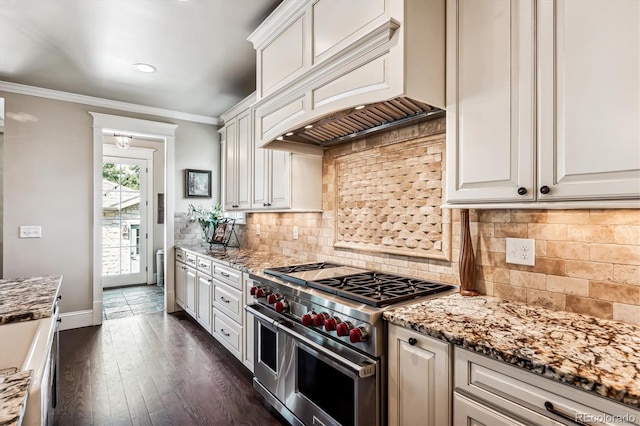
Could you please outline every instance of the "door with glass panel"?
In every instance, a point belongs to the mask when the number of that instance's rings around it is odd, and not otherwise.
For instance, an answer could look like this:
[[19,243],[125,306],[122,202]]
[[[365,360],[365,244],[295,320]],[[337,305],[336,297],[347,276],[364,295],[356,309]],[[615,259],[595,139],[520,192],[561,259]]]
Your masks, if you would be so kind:
[[137,159],[103,156],[102,200],[102,265],[103,287],[109,287],[136,284],[142,284],[147,282],[147,198],[147,183],[146,161]]

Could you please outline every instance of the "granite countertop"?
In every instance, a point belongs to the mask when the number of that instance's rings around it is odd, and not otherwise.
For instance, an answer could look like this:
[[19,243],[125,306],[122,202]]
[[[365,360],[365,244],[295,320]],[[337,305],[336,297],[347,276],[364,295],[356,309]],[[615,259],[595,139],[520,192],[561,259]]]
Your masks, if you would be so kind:
[[214,249],[210,250],[207,246],[200,246],[194,247],[186,246],[180,248],[211,257],[228,265],[229,266],[244,272],[255,273],[260,273],[264,268],[281,266],[299,264],[309,263],[311,262],[296,258],[264,252],[241,248]]
[[18,425],[20,424],[25,411],[28,392],[32,375],[32,370],[18,372],[4,376],[0,376],[0,426]]
[[452,295],[390,310],[384,313],[384,317],[390,322],[451,343],[456,345],[523,368],[539,375],[589,391],[636,408],[640,408],[640,326],[573,313],[549,310],[520,303],[506,301],[489,296],[467,297]]
[[50,317],[52,314],[55,301],[59,293],[60,286],[62,279],[62,275],[52,275],[39,277],[4,279],[0,280],[0,325],[16,322],[34,320]]

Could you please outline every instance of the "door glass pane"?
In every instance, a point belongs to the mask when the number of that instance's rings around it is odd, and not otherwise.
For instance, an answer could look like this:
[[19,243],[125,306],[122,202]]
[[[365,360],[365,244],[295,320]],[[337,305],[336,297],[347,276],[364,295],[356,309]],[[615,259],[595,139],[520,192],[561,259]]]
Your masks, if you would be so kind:
[[[353,425],[355,420],[355,384],[353,379],[297,346],[296,351],[298,391],[328,414],[342,425]],[[332,392],[327,392],[328,388]]]
[[103,165],[103,223],[102,234],[103,256],[103,275],[118,275],[133,274],[141,272],[141,218],[140,165],[122,164],[107,161]]
[[277,365],[276,361],[277,353],[277,344],[276,333],[258,323],[259,324],[260,342],[259,361],[267,365],[273,372],[277,373]]

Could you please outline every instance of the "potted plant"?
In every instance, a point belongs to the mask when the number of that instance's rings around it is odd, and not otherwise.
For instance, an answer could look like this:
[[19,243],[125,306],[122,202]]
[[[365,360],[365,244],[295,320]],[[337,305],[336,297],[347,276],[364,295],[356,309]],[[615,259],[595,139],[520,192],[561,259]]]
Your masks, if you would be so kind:
[[188,214],[190,222],[198,222],[202,231],[202,236],[205,241],[209,242],[213,234],[219,219],[223,216],[221,204],[218,203],[214,206],[210,206],[206,208],[199,204],[196,206],[189,204],[188,209]]

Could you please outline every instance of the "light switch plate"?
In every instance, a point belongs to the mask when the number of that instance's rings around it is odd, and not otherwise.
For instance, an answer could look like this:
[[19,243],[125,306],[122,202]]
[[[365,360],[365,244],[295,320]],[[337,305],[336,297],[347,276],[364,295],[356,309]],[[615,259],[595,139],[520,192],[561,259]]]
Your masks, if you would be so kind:
[[293,239],[296,240],[297,240],[299,235],[298,232],[298,226],[293,226]]
[[256,224],[256,235],[259,236],[260,236],[260,224]]
[[535,239],[510,238],[506,238],[506,262],[509,263],[531,266],[535,266]]
[[19,229],[19,237],[22,238],[41,238],[42,234],[41,233],[41,226],[20,226]]

